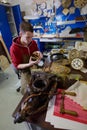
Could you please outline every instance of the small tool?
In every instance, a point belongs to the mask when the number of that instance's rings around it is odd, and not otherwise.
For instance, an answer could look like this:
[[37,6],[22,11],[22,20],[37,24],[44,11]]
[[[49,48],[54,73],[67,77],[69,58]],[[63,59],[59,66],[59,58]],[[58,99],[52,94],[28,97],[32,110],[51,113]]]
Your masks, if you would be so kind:
[[[78,116],[78,113],[75,111],[64,109],[64,99],[66,92],[64,90],[62,93],[61,99],[62,98],[61,104],[60,107],[60,113],[64,114],[68,114],[74,116]],[[70,92],[70,94],[71,94],[71,93]]]

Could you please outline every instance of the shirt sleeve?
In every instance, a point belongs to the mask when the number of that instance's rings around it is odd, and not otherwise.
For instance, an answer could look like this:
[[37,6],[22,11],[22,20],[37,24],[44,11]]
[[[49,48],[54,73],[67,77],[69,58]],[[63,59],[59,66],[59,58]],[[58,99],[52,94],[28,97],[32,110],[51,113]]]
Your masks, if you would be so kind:
[[17,47],[13,46],[15,47],[11,46],[10,50],[10,54],[12,62],[17,69],[17,67],[21,62],[22,64],[22,59],[20,51]]

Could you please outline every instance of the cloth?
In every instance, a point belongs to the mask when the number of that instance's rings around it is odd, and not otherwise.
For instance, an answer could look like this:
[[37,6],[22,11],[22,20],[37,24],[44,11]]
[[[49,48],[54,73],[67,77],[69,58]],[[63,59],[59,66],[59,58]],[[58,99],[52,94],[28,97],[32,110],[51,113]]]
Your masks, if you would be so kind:
[[24,94],[27,90],[27,87],[31,79],[31,75],[30,72],[26,71],[28,72],[21,72],[21,87],[20,91],[24,96]]
[[54,109],[56,97],[55,95],[50,101],[48,105],[46,116],[45,121],[48,121],[46,122],[52,123],[50,124],[54,126],[54,128],[58,128],[62,129],[66,130],[64,129],[69,130],[87,130],[87,124],[83,123],[81,123],[77,121],[72,120],[58,116],[54,115]]
[[11,66],[15,73],[17,74],[19,80],[21,78],[19,70],[12,64],[11,65]]
[[10,54],[12,62],[17,69],[17,66],[22,63],[28,63],[29,61],[30,56],[31,56],[34,51],[38,51],[38,47],[36,42],[33,40],[32,41],[28,46],[29,47],[26,47],[22,46],[20,41],[20,37],[16,37],[18,38],[13,39],[12,46],[11,44],[10,50]]
[[[67,114],[61,114],[60,111],[60,105],[62,101],[60,92],[56,97],[54,109],[54,115],[57,116],[68,119],[79,122],[86,124],[87,124],[87,111],[84,111],[81,106],[71,99],[65,95],[64,102],[64,108],[65,110],[69,110],[77,112],[78,116],[74,116]],[[74,97],[73,95],[72,97]]]

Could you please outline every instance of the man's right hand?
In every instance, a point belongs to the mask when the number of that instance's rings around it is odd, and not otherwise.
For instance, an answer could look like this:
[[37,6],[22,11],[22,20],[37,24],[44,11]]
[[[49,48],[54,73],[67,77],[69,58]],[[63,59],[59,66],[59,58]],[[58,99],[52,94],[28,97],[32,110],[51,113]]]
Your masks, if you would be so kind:
[[39,59],[35,60],[36,61],[32,60],[32,57],[30,57],[29,62],[30,66],[34,66],[32,65],[37,64],[41,61]]

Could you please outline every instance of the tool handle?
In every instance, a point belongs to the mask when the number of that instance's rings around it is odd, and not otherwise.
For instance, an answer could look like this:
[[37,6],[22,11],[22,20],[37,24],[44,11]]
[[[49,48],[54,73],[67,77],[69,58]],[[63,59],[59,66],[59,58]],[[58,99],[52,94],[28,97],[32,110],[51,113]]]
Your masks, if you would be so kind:
[[78,116],[78,113],[76,111],[68,110],[64,110],[64,113],[67,114],[74,116]]
[[63,92],[67,95],[76,96],[76,93],[75,92],[71,92],[65,91]]

